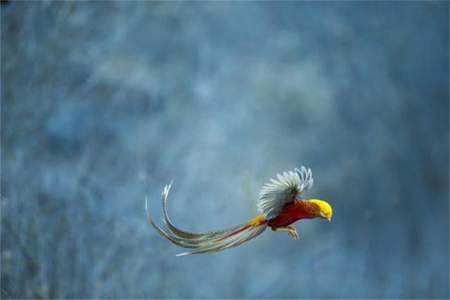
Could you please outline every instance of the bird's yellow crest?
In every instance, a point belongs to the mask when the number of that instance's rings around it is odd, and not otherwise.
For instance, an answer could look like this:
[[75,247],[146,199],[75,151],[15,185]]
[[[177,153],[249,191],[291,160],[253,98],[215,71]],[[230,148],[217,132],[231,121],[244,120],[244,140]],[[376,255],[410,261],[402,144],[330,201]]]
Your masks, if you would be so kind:
[[331,222],[331,219],[333,214],[333,210],[330,204],[327,202],[323,200],[315,199],[310,199],[309,202],[314,203],[319,206],[320,210],[320,216],[326,219]]

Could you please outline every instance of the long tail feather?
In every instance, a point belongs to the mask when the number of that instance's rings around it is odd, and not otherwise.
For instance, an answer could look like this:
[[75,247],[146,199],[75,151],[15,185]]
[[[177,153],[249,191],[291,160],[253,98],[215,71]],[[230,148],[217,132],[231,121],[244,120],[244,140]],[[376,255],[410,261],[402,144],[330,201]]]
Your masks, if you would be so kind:
[[[225,232],[226,230],[212,232],[202,233],[195,233],[182,230],[173,225],[169,217],[167,209],[168,195],[171,189],[172,183],[165,186],[163,191],[161,195],[163,207],[164,219],[165,224],[176,236],[189,239],[201,239],[210,238],[216,236]],[[235,229],[239,228],[241,225],[235,227]]]
[[230,236],[223,239],[209,242],[197,247],[193,251],[177,254],[177,256],[183,256],[211,252],[215,252],[234,247],[238,246],[243,243],[254,238],[260,234],[266,229],[267,225],[263,225],[253,226],[249,227],[246,227],[244,231],[238,233]]
[[148,209],[147,196],[145,200],[145,208],[146,210],[148,223],[156,229],[158,233],[176,245],[186,248],[192,248],[192,251],[178,254],[177,256],[180,256],[210,252],[214,252],[237,246],[248,240],[252,239],[260,234],[265,230],[267,226],[266,222],[262,222],[258,223],[250,222],[233,227],[225,230],[202,233],[195,233],[182,230],[173,225],[169,217],[167,210],[168,193],[169,193],[172,184],[165,186],[162,195],[165,229],[158,226],[152,219]]

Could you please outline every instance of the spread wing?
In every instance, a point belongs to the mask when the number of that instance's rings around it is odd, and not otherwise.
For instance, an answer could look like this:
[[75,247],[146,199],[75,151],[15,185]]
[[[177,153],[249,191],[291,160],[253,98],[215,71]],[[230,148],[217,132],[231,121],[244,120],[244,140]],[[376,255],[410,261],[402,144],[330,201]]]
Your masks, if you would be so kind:
[[258,209],[267,219],[271,219],[277,216],[285,205],[295,200],[297,196],[304,192],[306,190],[312,187],[313,181],[311,169],[307,169],[303,166],[299,169],[294,169],[294,171],[285,172],[277,175],[277,179],[272,179],[262,187],[257,205]]

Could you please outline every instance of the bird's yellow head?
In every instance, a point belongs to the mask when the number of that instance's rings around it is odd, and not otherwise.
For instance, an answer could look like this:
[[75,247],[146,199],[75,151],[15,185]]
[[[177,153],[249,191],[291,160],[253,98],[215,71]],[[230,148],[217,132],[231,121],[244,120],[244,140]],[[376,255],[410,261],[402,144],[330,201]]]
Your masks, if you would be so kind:
[[330,204],[323,200],[315,199],[311,199],[308,201],[315,204],[319,207],[319,211],[317,216],[326,219],[330,222],[333,214],[333,212],[332,208]]

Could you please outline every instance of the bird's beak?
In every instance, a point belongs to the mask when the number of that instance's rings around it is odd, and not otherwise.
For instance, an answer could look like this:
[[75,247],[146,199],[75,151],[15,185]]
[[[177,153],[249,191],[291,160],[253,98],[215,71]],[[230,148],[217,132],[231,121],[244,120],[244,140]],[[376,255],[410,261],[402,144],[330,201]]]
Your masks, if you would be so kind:
[[328,220],[330,223],[331,221],[331,216],[327,216],[321,212],[320,213],[321,217]]

